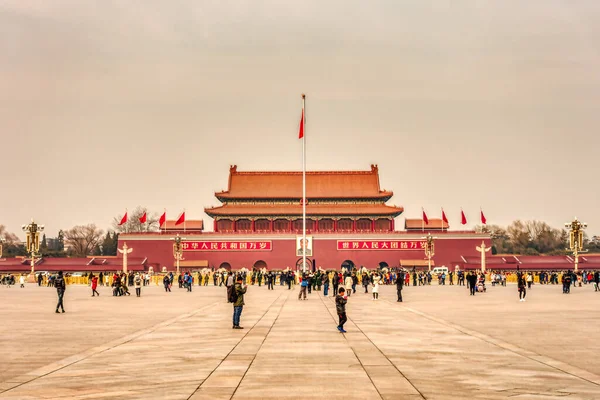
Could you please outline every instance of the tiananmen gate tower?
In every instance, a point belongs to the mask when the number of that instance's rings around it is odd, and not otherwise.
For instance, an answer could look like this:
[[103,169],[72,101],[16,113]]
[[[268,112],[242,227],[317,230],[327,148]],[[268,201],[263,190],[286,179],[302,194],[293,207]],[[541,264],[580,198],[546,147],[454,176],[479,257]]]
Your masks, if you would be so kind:
[[[469,258],[479,257],[475,247],[485,241],[487,246],[491,245],[489,235],[466,231],[448,231],[448,225],[439,219],[430,219],[426,226],[421,219],[405,219],[404,230],[396,230],[395,219],[404,212],[404,207],[386,204],[394,196],[392,191],[383,190],[380,186],[378,166],[372,165],[369,171],[314,171],[306,173],[306,193],[307,267],[339,270],[342,266],[375,268],[384,267],[427,268],[427,261],[424,254],[425,235],[430,232],[436,236],[433,266],[463,266]],[[218,269],[265,268],[277,270],[302,268],[302,172],[255,171],[249,172],[239,171],[235,165],[230,167],[227,190],[216,192],[215,196],[222,205],[203,209],[213,220],[214,232],[204,232],[202,221],[187,221],[191,229],[175,228],[172,221],[167,221],[161,232],[120,234],[119,247],[125,242],[134,249],[134,255],[147,257],[148,263],[158,270],[164,267],[173,271],[173,236],[178,233],[183,239],[184,260],[180,262],[181,270],[195,270],[208,267]]]

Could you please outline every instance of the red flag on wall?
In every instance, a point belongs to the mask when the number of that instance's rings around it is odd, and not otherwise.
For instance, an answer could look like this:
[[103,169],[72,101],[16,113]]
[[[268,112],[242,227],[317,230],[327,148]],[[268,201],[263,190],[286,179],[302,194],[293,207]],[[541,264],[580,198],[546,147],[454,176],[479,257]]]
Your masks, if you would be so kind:
[[159,228],[163,226],[164,223],[165,225],[166,219],[166,210],[162,215],[159,220]]
[[467,224],[467,220],[463,210],[461,210],[461,223],[462,225],[466,225]]
[[481,216],[481,223],[485,225],[487,222],[487,220],[482,210],[480,210]]
[[304,136],[304,107],[302,110],[300,125],[299,128],[299,139],[302,139]]
[[443,222],[447,224],[449,223],[446,215],[443,209],[442,210],[442,218]]
[[120,226],[126,223],[128,218],[127,213],[127,211],[122,218],[119,224],[119,226]]
[[422,217],[425,224],[426,225],[430,224],[429,223],[428,217],[427,216],[424,210],[422,210],[422,215],[423,215]]
[[179,225],[184,223],[185,221],[185,210],[180,216],[176,222],[175,225]]
[[139,219],[140,223],[146,223],[147,219],[147,215],[145,211],[144,213]]

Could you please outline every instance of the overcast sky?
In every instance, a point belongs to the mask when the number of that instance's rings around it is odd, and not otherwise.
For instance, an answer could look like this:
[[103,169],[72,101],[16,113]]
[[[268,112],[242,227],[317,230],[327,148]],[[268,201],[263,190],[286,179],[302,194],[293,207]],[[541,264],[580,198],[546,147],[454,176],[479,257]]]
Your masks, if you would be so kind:
[[382,187],[395,193],[389,204],[403,205],[406,217],[419,217],[421,206],[434,218],[444,206],[452,227],[459,228],[460,206],[474,225],[481,205],[490,223],[505,225],[516,219],[541,219],[558,228],[575,216],[589,223],[589,234],[600,234],[598,163],[600,115],[600,2],[596,0],[549,0],[443,1],[402,0],[261,1],[185,0],[176,1],[0,0],[0,142],[2,171],[0,185],[0,223],[15,233],[32,217],[44,224],[51,237],[61,228],[93,222],[104,228],[127,208],[143,205],[174,218],[185,207],[188,219],[202,218],[212,227],[202,208],[218,204],[213,192],[226,189],[229,164],[237,164],[239,170],[301,170],[301,143],[297,138],[302,92],[307,92],[307,165],[310,170],[368,169],[371,163],[379,164]]

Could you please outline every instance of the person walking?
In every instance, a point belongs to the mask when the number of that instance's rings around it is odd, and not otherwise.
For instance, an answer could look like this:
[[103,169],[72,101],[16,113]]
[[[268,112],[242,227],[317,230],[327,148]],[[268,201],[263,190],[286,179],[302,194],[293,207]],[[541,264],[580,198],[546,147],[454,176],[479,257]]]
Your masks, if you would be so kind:
[[171,281],[169,275],[165,275],[163,278],[163,283],[165,291],[166,292],[171,292],[171,287],[170,289],[171,283]]
[[362,285],[363,286],[365,291],[363,292],[366,294],[368,294],[368,287],[370,283],[370,281],[368,273],[365,271],[364,271],[361,277]]
[[520,302],[524,302],[525,301],[526,293],[527,286],[529,285],[529,281],[520,272],[517,276],[518,284],[519,298]]
[[563,286],[563,294],[568,294],[570,293],[571,281],[571,273],[570,269],[567,273],[563,273],[561,278]]
[[373,289],[372,290],[373,301],[378,300],[379,290],[379,285],[381,278],[377,272],[375,272],[372,278]]
[[396,278],[397,296],[397,302],[401,302],[403,301],[402,296],[402,291],[404,284],[405,280],[404,273],[403,271],[399,271]]
[[351,277],[352,279],[352,292],[353,294],[356,293],[356,286],[358,283],[358,278],[355,272],[353,272]]
[[137,272],[134,278],[134,286],[136,294],[136,297],[140,297],[141,295],[142,277],[139,272]]
[[186,275],[187,291],[188,292],[192,292],[193,282],[193,276],[191,272],[190,272]]
[[122,273],[121,275],[121,279],[122,295],[125,296],[125,295],[130,296],[131,294],[128,289],[128,277],[126,274]]
[[298,299],[300,300],[303,295],[303,299],[306,300],[307,296],[307,290],[309,285],[309,281],[305,273],[302,277],[300,292],[299,291]]
[[332,296],[337,296],[339,284],[339,280],[337,272],[333,272],[332,278],[332,282],[333,290]]
[[327,272],[324,272],[322,276],[323,288],[323,294],[326,298],[328,296],[329,288],[329,284],[330,284],[329,280],[329,276]]
[[594,287],[596,292],[598,292],[600,289],[600,272],[597,270],[596,270],[593,275]]
[[267,274],[267,282],[268,290],[274,290],[274,284],[275,276],[272,271],[269,271]]
[[353,279],[351,275],[348,274],[345,278],[344,283],[344,285],[346,289],[346,295],[349,296],[352,294]]
[[471,271],[469,271],[466,278],[468,286],[469,286],[470,294],[474,296],[476,291],[477,277],[478,276]]
[[91,281],[92,297],[95,297],[96,293],[99,297],[99,292],[97,291],[97,287],[99,278],[97,276],[93,275],[92,276]]
[[531,289],[531,286],[533,282],[533,276],[531,272],[528,272],[527,274],[526,281],[528,290],[529,289]]
[[340,287],[336,296],[335,302],[336,304],[336,309],[339,319],[339,323],[337,328],[340,333],[346,333],[343,326],[347,322],[346,307],[347,301],[347,297],[344,287]]
[[233,293],[233,298],[229,299],[233,302],[233,329],[244,329],[240,325],[240,320],[243,309],[244,304],[244,296],[247,290],[247,286],[243,284],[243,278],[240,276],[238,276],[234,288]]
[[65,313],[64,304],[63,302],[64,294],[66,290],[66,283],[63,276],[63,272],[59,271],[57,276],[54,281],[54,285],[57,291],[58,298],[58,302],[56,308],[56,313],[59,313],[59,307],[62,311],[62,313]]
[[25,286],[25,275],[23,274],[21,274],[19,278],[20,288],[24,288]]
[[37,280],[38,286],[41,286],[43,280],[43,276],[42,273],[39,273],[37,277]]

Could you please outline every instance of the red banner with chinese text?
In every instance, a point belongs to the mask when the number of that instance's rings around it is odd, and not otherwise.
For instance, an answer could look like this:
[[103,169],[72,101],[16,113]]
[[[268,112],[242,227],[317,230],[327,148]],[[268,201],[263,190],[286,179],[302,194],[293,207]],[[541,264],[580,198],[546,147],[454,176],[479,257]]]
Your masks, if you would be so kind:
[[181,243],[183,251],[272,251],[272,241],[185,241]]
[[424,250],[426,245],[426,241],[412,240],[378,240],[374,241],[354,240],[337,240],[337,249],[342,251],[347,250]]

